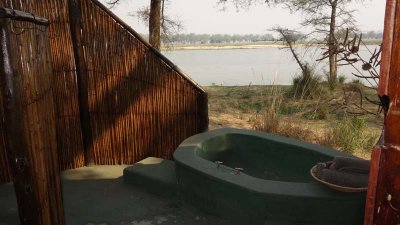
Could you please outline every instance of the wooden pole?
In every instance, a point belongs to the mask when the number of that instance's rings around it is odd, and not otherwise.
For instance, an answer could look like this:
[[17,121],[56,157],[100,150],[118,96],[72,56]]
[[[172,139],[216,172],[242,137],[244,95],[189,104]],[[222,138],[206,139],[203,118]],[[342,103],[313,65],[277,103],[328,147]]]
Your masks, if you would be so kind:
[[400,5],[398,0],[387,0],[386,5],[385,23],[382,50],[382,62],[380,70],[380,80],[378,92],[385,115],[383,132],[377,148],[373,151],[366,205],[365,221],[364,225],[396,225],[400,223],[400,88],[400,10]]
[[[5,137],[7,157],[11,166],[15,191],[17,197],[20,220],[21,225],[64,225],[64,218],[60,176],[58,166],[55,118],[52,89],[52,73],[49,40],[47,29],[48,22],[44,18],[32,17],[32,14],[1,8],[0,13],[0,79],[1,83],[5,124]],[[28,62],[33,62],[27,67]]]
[[89,103],[88,92],[88,72],[85,60],[82,40],[82,36],[81,29],[82,29],[81,14],[80,4],[79,0],[68,0],[69,14],[71,35],[73,47],[77,78],[78,94],[79,109],[80,115],[80,119],[84,149],[85,165],[88,166],[94,164],[93,153],[92,151],[93,139],[92,131],[90,121]]
[[200,95],[201,99],[199,100],[198,101],[202,104],[199,104],[199,110],[201,118],[200,123],[201,123],[199,132],[204,132],[208,130],[209,123],[208,110],[208,94],[205,92]]

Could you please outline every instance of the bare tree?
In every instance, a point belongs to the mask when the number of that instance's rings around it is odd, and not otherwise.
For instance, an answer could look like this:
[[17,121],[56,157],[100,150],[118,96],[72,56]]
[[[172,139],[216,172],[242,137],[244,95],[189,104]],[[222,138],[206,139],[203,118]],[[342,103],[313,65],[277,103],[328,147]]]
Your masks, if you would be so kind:
[[[149,27],[149,31],[153,29],[160,28],[156,33],[160,35],[157,37],[153,37],[157,41],[158,45],[164,44],[165,47],[172,43],[171,37],[177,34],[182,30],[183,26],[181,21],[177,18],[173,18],[165,13],[167,7],[166,4],[166,0],[161,0],[160,17],[159,15],[160,20],[153,20],[151,18],[156,16],[151,16],[151,7],[146,6],[141,8],[131,15],[136,16],[145,23]],[[152,32],[149,32],[149,38],[150,42],[153,46],[152,41]],[[153,24],[157,22],[159,24]]]
[[329,65],[329,79],[336,81],[337,77],[337,58],[338,40],[337,33],[345,27],[350,27],[354,30],[354,23],[353,10],[348,10],[346,7],[350,0],[291,0],[284,3],[287,7],[293,11],[300,11],[306,18],[302,21],[302,25],[314,27],[314,32],[322,34],[327,37],[327,41]]
[[161,0],[151,0],[150,6],[149,19],[149,41],[152,46],[158,50],[160,50],[161,42]]
[[301,74],[295,77],[294,76],[292,90],[291,92],[295,98],[314,98],[319,91],[319,87],[320,77],[314,74],[314,70],[313,66],[310,66],[309,63],[301,58],[296,50],[296,41],[297,41],[303,38],[303,35],[298,32],[277,26],[271,30],[279,34],[279,39],[285,43],[286,47],[291,53],[296,62],[301,70]]
[[[367,87],[377,90],[380,75],[379,72],[379,67],[381,63],[381,53],[382,51],[381,46],[377,46],[373,51],[362,41],[362,34],[350,34],[350,32],[347,28],[344,33],[344,37],[338,42],[338,47],[336,51],[338,66],[351,66],[354,70],[353,75],[358,79],[364,80],[369,84]],[[351,83],[343,86],[344,100],[345,100],[343,105],[346,113],[354,115],[359,115],[370,114],[377,115],[382,112],[381,101],[371,99],[364,95],[364,85],[360,80],[356,80]],[[373,104],[379,106],[375,112],[365,108],[363,104],[364,99]],[[368,57],[362,57],[359,53],[361,45],[369,52]],[[351,102],[352,92],[358,93],[359,97],[359,102]],[[329,57],[329,52],[324,52],[322,59]]]
[[277,26],[279,27],[275,27],[271,30],[277,32],[280,36],[279,40],[280,38],[285,43],[287,47],[290,51],[291,52],[293,57],[299,66],[303,73],[305,73],[307,69],[306,66],[307,63],[303,62],[302,61],[299,56],[294,47],[295,43],[299,38],[300,36],[295,34],[298,32],[284,28]]
[[[350,65],[356,71],[352,73],[355,77],[360,78],[368,82],[371,87],[377,89],[379,78],[379,68],[381,61],[381,52],[382,50],[380,45],[373,50],[374,51],[370,50],[368,46],[363,42],[362,38],[362,34],[355,34],[350,38],[350,31],[346,30],[345,36],[342,40],[338,42],[338,46],[335,53],[338,57],[338,66]],[[359,53],[361,44],[365,47],[369,53],[369,58],[363,58]],[[329,57],[329,52],[323,52],[323,58]],[[358,68],[356,64],[361,64],[361,69]]]
[[[145,22],[149,29],[149,41],[152,46],[160,51],[162,39],[163,40],[168,43],[169,36],[173,34],[178,33],[182,28],[182,24],[180,20],[175,18],[173,19],[167,16],[164,12],[165,12],[166,4],[165,4],[167,0],[150,0],[150,6],[143,7],[136,11],[136,13],[131,13],[132,16],[136,16],[144,22]],[[124,0],[112,0],[107,3],[112,7]]]
[[237,8],[247,8],[253,4],[267,3],[269,4],[282,5],[289,9],[292,12],[298,12],[302,14],[303,18],[302,25],[312,28],[312,32],[309,34],[313,34],[325,37],[329,55],[329,78],[335,80],[337,77],[337,53],[338,43],[337,32],[341,30],[345,27],[350,28],[354,28],[354,19],[353,14],[354,10],[350,10],[347,8],[349,3],[356,0],[219,0],[220,5],[231,1]]

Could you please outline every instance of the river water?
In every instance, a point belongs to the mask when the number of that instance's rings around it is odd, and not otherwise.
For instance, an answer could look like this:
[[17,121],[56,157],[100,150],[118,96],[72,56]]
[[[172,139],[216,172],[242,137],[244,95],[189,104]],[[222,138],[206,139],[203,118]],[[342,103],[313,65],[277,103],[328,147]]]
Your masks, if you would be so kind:
[[[274,47],[269,47],[260,49],[233,49],[211,50],[183,50],[167,51],[163,53],[198,83],[205,86],[212,85],[222,85],[226,86],[241,85],[262,85],[277,84],[286,85],[291,84],[293,77],[300,73],[299,67],[288,50]],[[302,58],[315,66],[318,74],[325,79],[325,75],[328,71],[327,60],[320,62],[315,62],[321,55],[321,50],[318,46],[307,50],[303,48],[296,49]],[[352,74],[356,70],[350,66],[340,66],[338,75],[344,75],[348,80],[356,79]],[[362,47],[359,53],[365,59],[369,58],[370,54],[367,48],[373,51],[376,46]]]

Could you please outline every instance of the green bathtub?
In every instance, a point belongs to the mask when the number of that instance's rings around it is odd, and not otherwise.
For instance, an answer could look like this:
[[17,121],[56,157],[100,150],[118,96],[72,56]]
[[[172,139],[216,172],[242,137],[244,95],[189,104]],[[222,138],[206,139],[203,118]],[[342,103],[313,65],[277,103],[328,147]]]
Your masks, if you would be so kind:
[[[266,133],[236,129],[221,129],[191,136],[181,144],[174,153],[179,193],[189,202],[209,213],[215,214],[229,220],[234,224],[297,225],[359,225],[363,224],[365,193],[343,193],[333,190],[314,181],[310,174],[310,168],[318,162],[329,161],[335,156],[351,156],[332,149]],[[234,168],[242,168],[242,171]],[[215,162],[220,161],[222,165]]]

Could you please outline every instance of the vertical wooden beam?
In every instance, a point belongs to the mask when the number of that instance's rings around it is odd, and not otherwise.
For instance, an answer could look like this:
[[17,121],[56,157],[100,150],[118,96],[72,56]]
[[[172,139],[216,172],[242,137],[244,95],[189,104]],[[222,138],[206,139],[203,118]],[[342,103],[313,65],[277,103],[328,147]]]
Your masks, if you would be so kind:
[[200,122],[200,128],[199,132],[204,132],[208,130],[209,123],[208,110],[208,94],[205,92],[200,94],[201,98],[197,100],[201,103],[199,104]]
[[24,224],[24,221],[34,224],[39,224],[35,215],[30,213],[31,209],[39,207],[37,202],[32,189],[32,168],[27,161],[26,151],[28,148],[27,138],[25,135],[25,127],[21,105],[19,103],[21,102],[19,90],[14,88],[17,84],[18,80],[14,79],[18,75],[14,75],[11,66],[8,45],[9,42],[7,33],[9,33],[8,26],[9,20],[0,19],[0,29],[1,63],[0,67],[3,86],[2,94],[4,97],[4,106],[6,125],[5,123],[6,137],[6,148],[9,161],[12,168],[14,186],[18,201],[19,211],[21,218],[21,223]]
[[93,142],[93,138],[91,126],[90,121],[89,102],[88,93],[88,73],[87,66],[85,61],[81,30],[82,30],[81,12],[80,1],[78,0],[68,0],[69,14],[70,25],[72,42],[73,46],[74,56],[76,68],[77,80],[78,92],[78,96],[80,119],[82,134],[84,149],[85,165],[88,166],[94,163],[92,148]]
[[[5,125],[7,157],[11,166],[15,191],[17,198],[21,225],[64,225],[64,218],[60,176],[58,166],[55,119],[52,89],[52,72],[49,41],[47,29],[48,21],[23,12],[0,8],[0,73],[1,91],[3,102]],[[20,31],[18,27],[24,27],[23,32]],[[27,62],[32,64],[28,67]]]
[[[372,158],[370,179],[366,209],[365,225],[395,225],[400,224],[400,88],[400,5],[398,0],[387,0],[386,4],[386,8],[382,56],[382,60],[378,93],[381,100],[385,115],[383,133],[378,148],[379,154],[375,153],[376,156]],[[378,165],[378,171],[372,169]],[[375,192],[375,196],[371,195]]]
[[387,95],[388,89],[388,82],[390,70],[392,52],[393,42],[393,37],[395,25],[396,5],[399,0],[387,0],[386,5],[384,23],[384,30],[382,44],[382,50],[380,70],[380,75],[378,91],[378,96],[383,96]]
[[366,198],[365,210],[364,219],[364,225],[373,225],[374,211],[376,200],[375,195],[376,197],[377,182],[379,174],[379,169],[381,157],[381,153],[382,149],[378,146],[376,146],[373,150],[371,156],[371,161],[369,177],[368,188]]

